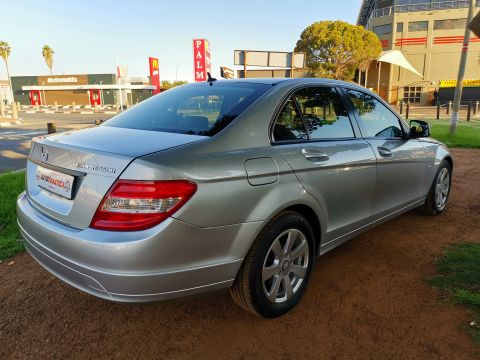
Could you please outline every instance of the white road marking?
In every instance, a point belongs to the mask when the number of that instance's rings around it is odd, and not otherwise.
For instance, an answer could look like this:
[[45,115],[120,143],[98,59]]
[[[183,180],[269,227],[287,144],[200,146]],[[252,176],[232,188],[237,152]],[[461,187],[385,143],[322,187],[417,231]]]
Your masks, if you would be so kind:
[[15,139],[27,136],[31,137],[34,135],[46,134],[48,132],[44,130],[36,130],[34,131],[18,131],[0,132],[0,139]]

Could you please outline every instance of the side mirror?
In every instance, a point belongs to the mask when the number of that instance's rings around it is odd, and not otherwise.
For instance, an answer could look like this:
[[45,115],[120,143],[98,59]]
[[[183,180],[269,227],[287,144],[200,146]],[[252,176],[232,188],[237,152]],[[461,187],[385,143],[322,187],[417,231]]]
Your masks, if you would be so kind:
[[415,138],[430,137],[431,134],[430,129],[430,124],[424,121],[418,120],[414,120],[410,121],[410,132],[409,137],[411,138]]

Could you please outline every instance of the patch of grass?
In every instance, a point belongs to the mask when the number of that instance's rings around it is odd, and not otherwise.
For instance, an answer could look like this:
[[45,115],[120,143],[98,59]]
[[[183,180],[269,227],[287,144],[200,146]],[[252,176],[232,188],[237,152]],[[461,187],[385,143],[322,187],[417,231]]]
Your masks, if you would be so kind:
[[451,246],[437,263],[438,275],[428,280],[432,285],[447,292],[452,302],[464,305],[472,309],[476,312],[476,326],[470,326],[469,330],[476,341],[480,344],[480,323],[478,322],[480,318],[480,244],[470,243],[462,243]]
[[0,174],[0,260],[6,259],[24,250],[24,246],[19,231],[16,218],[16,197],[24,190],[25,184],[25,172],[20,172],[18,173],[12,173]]
[[480,121],[476,120],[473,120],[469,122],[462,120],[457,125],[456,133],[452,136],[449,132],[450,122],[445,120],[427,120],[431,125],[432,133],[432,137],[444,143],[449,147],[472,148],[480,148]]

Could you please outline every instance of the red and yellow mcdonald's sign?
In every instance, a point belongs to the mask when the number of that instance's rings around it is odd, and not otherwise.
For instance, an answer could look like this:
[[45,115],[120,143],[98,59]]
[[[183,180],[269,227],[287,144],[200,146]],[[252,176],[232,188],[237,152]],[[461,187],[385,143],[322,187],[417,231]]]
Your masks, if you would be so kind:
[[159,65],[158,58],[149,57],[149,59],[150,81],[151,85],[156,86],[156,90],[153,90],[153,94],[158,94],[160,91],[160,84],[159,69]]

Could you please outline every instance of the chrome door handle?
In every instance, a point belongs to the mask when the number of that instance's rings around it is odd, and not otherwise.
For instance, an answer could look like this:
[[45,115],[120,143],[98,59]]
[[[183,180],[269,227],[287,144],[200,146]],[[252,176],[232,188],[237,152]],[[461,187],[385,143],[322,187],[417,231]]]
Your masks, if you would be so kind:
[[377,148],[377,149],[380,155],[383,157],[389,158],[393,156],[393,153],[388,149],[384,147],[381,146]]
[[302,153],[307,160],[312,161],[318,162],[319,161],[325,161],[329,160],[329,156],[322,151],[318,149],[312,148],[302,148]]

